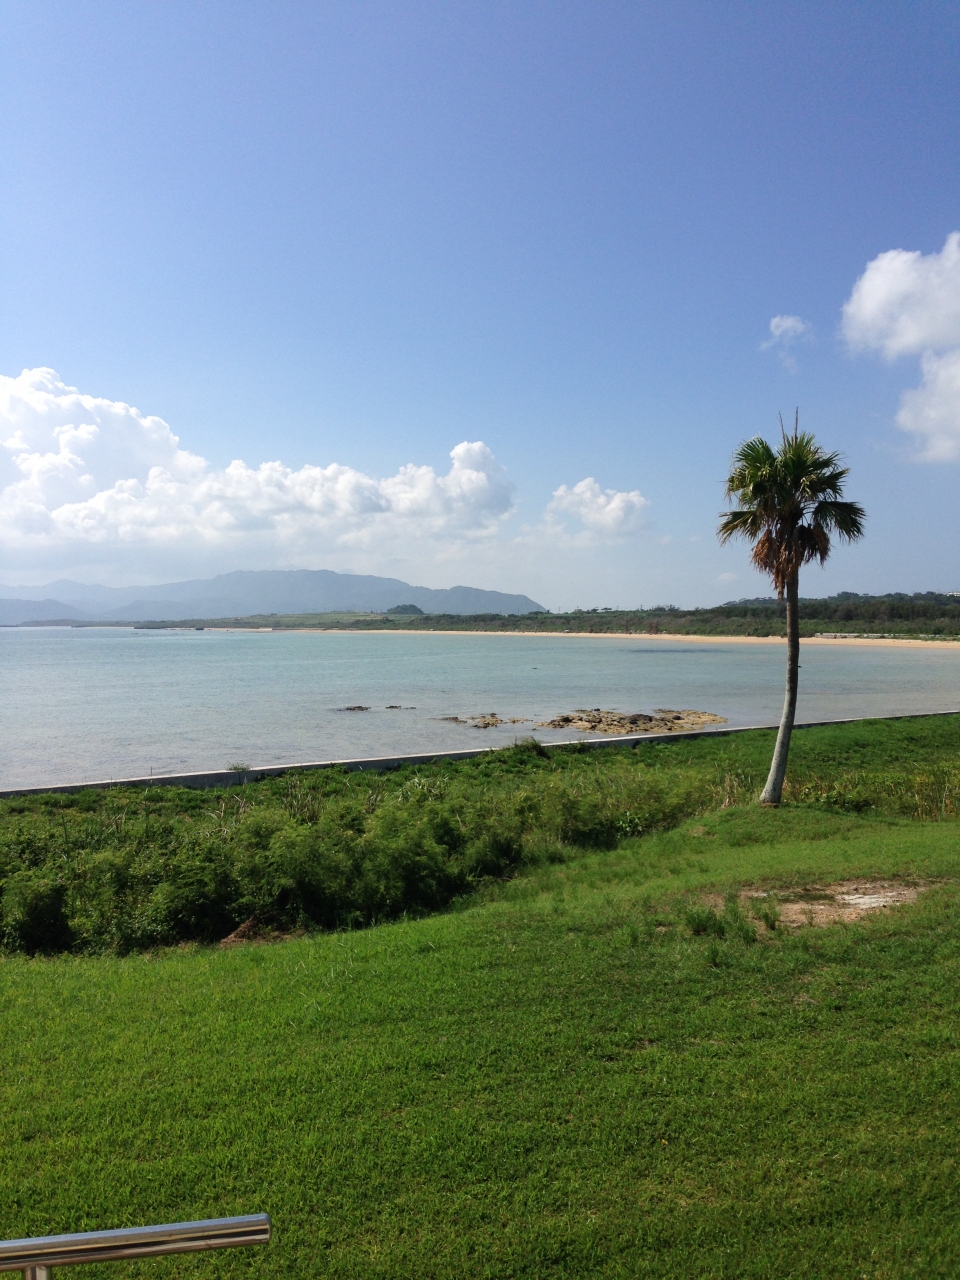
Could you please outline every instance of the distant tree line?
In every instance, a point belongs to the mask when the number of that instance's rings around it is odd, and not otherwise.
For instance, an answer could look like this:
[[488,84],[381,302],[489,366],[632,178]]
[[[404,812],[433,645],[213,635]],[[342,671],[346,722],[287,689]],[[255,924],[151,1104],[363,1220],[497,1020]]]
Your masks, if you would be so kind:
[[[772,597],[739,600],[714,607],[685,610],[673,605],[660,605],[643,610],[579,609],[564,613],[535,613],[524,615],[434,615],[390,620],[386,625],[449,630],[494,630],[602,633],[606,632],[777,635],[785,633],[786,604]],[[828,598],[799,598],[798,611],[802,634],[811,635],[819,631],[838,631],[946,635],[960,634],[960,597],[932,592],[875,596],[844,592]],[[367,628],[385,624],[372,618],[347,625]]]
[[[772,636],[786,634],[786,605],[773,598],[754,598],[729,602],[719,606],[686,610],[670,604],[627,610],[609,608],[577,609],[565,613],[535,612],[522,615],[484,614],[424,614],[413,606],[399,606],[384,614],[336,614],[254,615],[246,618],[198,619],[142,624],[149,629],[175,627],[234,627],[313,628],[355,630],[403,629],[408,630],[497,631],[648,634],[653,633]],[[960,596],[932,592],[875,596],[845,592],[823,599],[800,597],[798,607],[801,634],[809,637],[821,631],[942,636],[960,635]]]

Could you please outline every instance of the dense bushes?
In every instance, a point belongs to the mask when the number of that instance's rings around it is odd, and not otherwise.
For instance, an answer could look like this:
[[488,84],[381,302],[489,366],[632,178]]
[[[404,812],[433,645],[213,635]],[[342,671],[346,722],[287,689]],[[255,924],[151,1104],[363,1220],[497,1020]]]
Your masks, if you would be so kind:
[[640,767],[633,752],[547,754],[519,746],[476,764],[409,769],[390,775],[349,774],[339,771],[291,775],[229,791],[198,793],[168,789],[134,792],[125,789],[7,802],[0,829],[3,946],[24,952],[129,950],[189,940],[215,941],[250,919],[261,929],[342,928],[442,907],[492,877],[507,877],[519,867],[564,857],[567,848],[611,848],[623,837],[677,821],[696,803],[697,776],[667,778],[657,767]]
[[[0,801],[0,944],[9,950],[40,954],[65,950],[125,952],[186,941],[216,942],[249,920],[251,929],[346,928],[443,907],[491,878],[506,878],[522,867],[564,858],[571,849],[614,847],[621,839],[672,826],[692,814],[753,799],[766,772],[772,735],[762,733],[597,752],[523,745],[460,764],[440,763],[382,774],[330,771],[296,773],[225,791],[122,788]],[[931,819],[955,817],[960,809],[960,717],[807,730],[796,736],[786,798],[802,803]]]

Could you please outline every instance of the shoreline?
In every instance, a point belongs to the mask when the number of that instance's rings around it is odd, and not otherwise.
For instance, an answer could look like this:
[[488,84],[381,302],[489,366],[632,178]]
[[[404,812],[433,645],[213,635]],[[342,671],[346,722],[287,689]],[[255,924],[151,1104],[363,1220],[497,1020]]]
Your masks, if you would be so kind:
[[[597,640],[665,641],[715,644],[786,645],[786,636],[712,635],[678,633],[498,630],[480,630],[452,628],[366,629],[343,627],[266,627],[173,625],[157,627],[133,623],[115,624],[87,624],[79,630],[131,630],[147,632],[210,632],[236,634],[298,634],[396,636],[472,636],[541,638],[564,640],[574,638]],[[890,647],[960,649],[960,639],[877,636],[801,636],[801,644],[849,647]],[[34,629],[10,626],[9,631]]]
[[[347,628],[275,628],[272,633],[323,634],[483,636],[539,638],[609,640],[687,641],[698,643],[771,644],[786,645],[786,638],[777,636],[723,636],[671,633],[544,631],[507,631],[446,629],[374,630],[355,630]],[[801,637],[801,644],[854,647],[861,646],[886,647],[929,647],[953,649],[960,649],[960,639],[929,640],[916,638],[868,637],[837,638],[833,637]],[[239,632],[248,630],[257,635],[257,629],[209,627],[205,630]]]
[[[0,800],[45,794],[67,794],[120,787],[143,788],[177,786],[200,790],[240,786],[297,771],[321,771],[339,767],[351,772],[370,771],[375,772],[390,771],[406,765],[465,761],[517,745],[516,738],[515,742],[453,750],[441,750],[381,757],[367,757],[291,763],[238,769],[193,771],[185,773],[95,780],[88,782],[26,786],[0,790]],[[634,748],[645,745],[758,732],[777,732],[779,723],[739,726],[712,726],[672,732],[609,734],[599,738],[586,736],[543,743],[547,749],[576,747],[581,749]],[[885,720],[926,719],[960,715],[960,707],[946,710],[906,713],[889,716],[860,716],[796,722],[794,730]]]

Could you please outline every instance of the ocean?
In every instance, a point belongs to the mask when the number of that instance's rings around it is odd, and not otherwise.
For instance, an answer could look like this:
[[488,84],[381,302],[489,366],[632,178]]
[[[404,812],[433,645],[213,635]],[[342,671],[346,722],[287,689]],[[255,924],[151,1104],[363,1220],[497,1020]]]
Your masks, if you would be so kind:
[[[649,712],[657,708],[694,709],[726,716],[731,725],[770,724],[779,719],[783,696],[785,651],[783,643],[751,644],[644,637],[477,635],[458,633],[360,633],[138,630],[130,628],[0,628],[0,789],[226,768],[240,762],[249,767],[501,745],[532,734],[546,742],[576,738],[576,732],[536,728],[537,722],[583,707]],[[935,644],[912,648],[803,643],[798,719],[822,719],[960,709],[960,649]],[[485,730],[447,720],[490,712],[524,722]]]

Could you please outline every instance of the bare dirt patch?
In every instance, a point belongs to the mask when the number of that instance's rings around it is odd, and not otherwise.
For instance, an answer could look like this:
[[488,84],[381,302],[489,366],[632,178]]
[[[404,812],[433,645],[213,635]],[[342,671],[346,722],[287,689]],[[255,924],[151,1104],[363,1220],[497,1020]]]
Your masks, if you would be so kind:
[[287,941],[305,936],[305,930],[276,931],[258,921],[256,917],[252,916],[231,933],[222,939],[218,945],[222,948],[230,948],[243,945],[273,943]]
[[843,922],[854,922],[873,912],[886,911],[898,906],[915,902],[920,893],[930,886],[923,884],[909,884],[887,880],[855,880],[823,886],[809,885],[797,890],[744,890],[739,896],[741,908],[758,918],[769,928],[772,920],[775,927],[799,928],[804,926],[821,927]]

